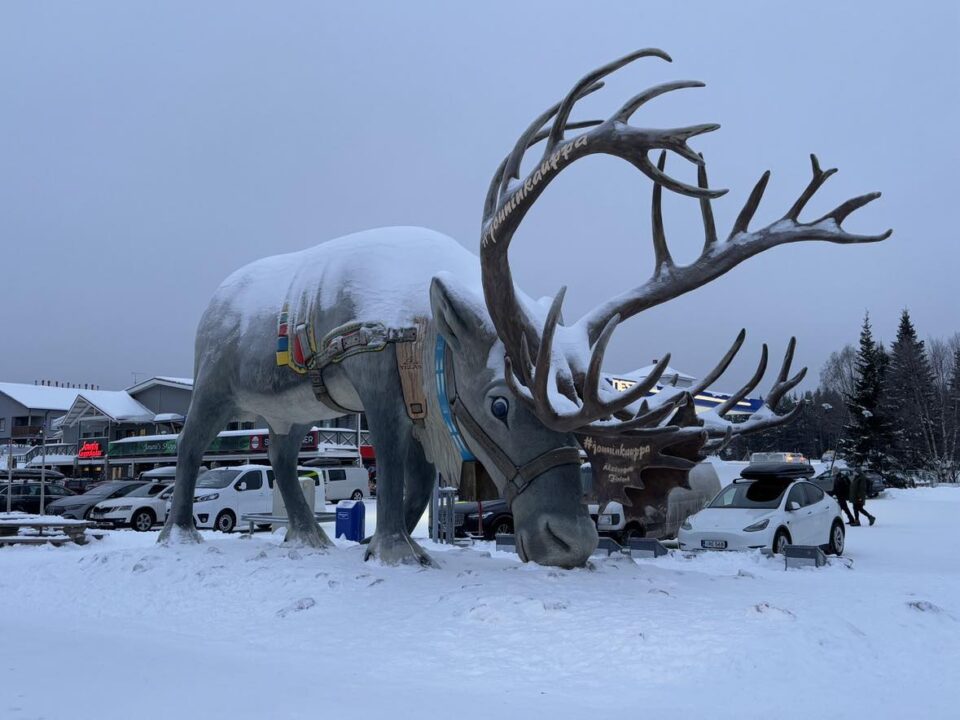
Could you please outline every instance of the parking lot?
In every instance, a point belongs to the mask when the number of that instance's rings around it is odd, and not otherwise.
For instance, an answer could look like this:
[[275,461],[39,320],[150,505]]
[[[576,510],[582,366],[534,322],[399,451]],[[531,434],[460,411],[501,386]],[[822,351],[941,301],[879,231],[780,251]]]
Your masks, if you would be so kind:
[[[344,542],[327,554],[281,547],[282,534],[258,533],[251,539],[207,531],[202,546],[165,549],[155,546],[156,532],[117,531],[86,547],[8,548],[0,556],[0,604],[6,692],[0,703],[1,717],[66,717],[128,718],[134,706],[140,718],[167,717],[170,687],[190,701],[190,715],[216,718],[256,714],[310,718],[323,706],[354,707],[358,714],[378,715],[397,702],[457,707],[457,718],[488,717],[490,713],[626,713],[628,708],[719,717],[813,717],[850,704],[850,674],[858,676],[857,709],[865,716],[885,717],[893,707],[935,718],[954,716],[960,660],[960,575],[950,538],[960,506],[960,489],[891,490],[872,504],[878,525],[849,529],[847,558],[820,569],[783,571],[782,561],[757,553],[672,553],[656,560],[593,559],[588,569],[566,571],[526,564],[484,542],[463,550],[424,542],[441,566],[437,571],[363,564],[361,546]],[[39,668],[67,664],[70,672],[56,672],[55,693]],[[85,690],[106,677],[112,682],[93,699]],[[751,693],[728,693],[751,677]],[[373,529],[375,504],[368,503],[368,532]],[[204,668],[220,668],[212,679]]]

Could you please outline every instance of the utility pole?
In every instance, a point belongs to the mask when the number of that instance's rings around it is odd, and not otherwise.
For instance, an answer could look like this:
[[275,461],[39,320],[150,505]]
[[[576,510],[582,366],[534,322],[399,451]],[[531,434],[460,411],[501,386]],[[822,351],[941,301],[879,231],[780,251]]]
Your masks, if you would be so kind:
[[43,516],[45,508],[45,497],[46,475],[45,461],[46,457],[46,428],[49,410],[44,412],[43,424],[41,427],[41,457],[42,461],[41,468],[41,488],[39,514]]
[[6,512],[10,513],[11,509],[13,478],[13,459],[12,450],[13,446],[12,431],[11,427],[11,434],[8,440],[7,469],[7,487],[6,508]]

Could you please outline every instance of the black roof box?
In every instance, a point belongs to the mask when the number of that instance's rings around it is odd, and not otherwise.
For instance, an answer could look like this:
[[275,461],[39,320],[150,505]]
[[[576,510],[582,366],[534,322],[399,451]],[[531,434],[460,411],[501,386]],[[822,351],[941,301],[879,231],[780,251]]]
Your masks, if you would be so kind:
[[757,463],[749,465],[741,473],[741,478],[753,480],[781,478],[788,479],[804,478],[813,476],[815,471],[810,464],[803,463],[771,462],[769,463]]

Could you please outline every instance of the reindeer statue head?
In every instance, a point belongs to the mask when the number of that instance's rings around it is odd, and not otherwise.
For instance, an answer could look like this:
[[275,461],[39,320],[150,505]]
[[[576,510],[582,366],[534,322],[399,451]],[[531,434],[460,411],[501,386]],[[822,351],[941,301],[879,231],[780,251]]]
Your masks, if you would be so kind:
[[[791,339],[779,374],[761,409],[739,424],[729,421],[725,415],[757,386],[766,371],[767,350],[764,346],[757,370],[749,382],[715,410],[697,416],[691,399],[712,384],[725,371],[746,338],[743,330],[718,365],[691,389],[669,388],[664,376],[670,357],[665,353],[644,381],[620,393],[600,382],[604,353],[619,322],[711,281],[757,253],[782,244],[816,239],[843,244],[877,242],[891,235],[854,235],[840,227],[849,214],[880,196],[877,192],[851,199],[814,221],[801,222],[798,215],[834,170],[823,171],[811,155],[813,178],[782,219],[754,231],[748,229],[770,177],[767,171],[756,184],[725,240],[717,235],[710,202],[727,191],[708,188],[703,157],[688,146],[688,139],[719,128],[715,123],[668,129],[643,129],[627,124],[640,106],[664,93],[704,85],[690,80],[659,85],[632,97],[606,120],[570,121],[575,103],[602,87],[602,78],[642,57],[670,58],[664,51],[644,48],[588,73],[562,100],[535,119],[496,170],[486,198],[481,231],[482,282],[487,313],[459,297],[441,278],[435,279],[431,292],[440,334],[448,340],[456,373],[453,413],[462,434],[512,505],[519,553],[524,560],[567,567],[581,565],[596,547],[597,533],[581,500],[577,436],[627,439],[650,438],[658,447],[681,446],[686,450],[660,464],[684,474],[705,450],[717,449],[734,436],[763,430],[789,421],[794,414],[777,415],[778,401],[804,378],[806,368],[790,377],[795,341]],[[600,305],[569,326],[560,321],[564,289],[560,290],[545,317],[516,291],[508,261],[510,241],[529,209],[554,178],[579,158],[598,153],[621,157],[653,181],[652,230],[655,263],[652,276],[642,284]],[[699,200],[705,236],[701,255],[687,266],[676,265],[668,249],[661,214],[662,188]],[[684,184],[664,172],[668,150],[698,166],[698,186]],[[543,156],[523,178],[520,166],[529,148],[545,140]],[[661,151],[656,166],[647,155],[653,150]],[[571,130],[584,131],[567,138]]]

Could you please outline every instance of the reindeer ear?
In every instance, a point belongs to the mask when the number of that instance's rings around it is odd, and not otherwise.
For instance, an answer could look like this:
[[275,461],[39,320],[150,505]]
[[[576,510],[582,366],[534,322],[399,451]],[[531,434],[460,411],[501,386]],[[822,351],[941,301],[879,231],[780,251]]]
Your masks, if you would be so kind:
[[492,340],[492,330],[488,327],[490,323],[484,305],[474,293],[466,289],[451,276],[445,273],[436,276],[431,280],[430,297],[433,316],[436,322],[438,331],[456,352],[462,352],[464,347]]

